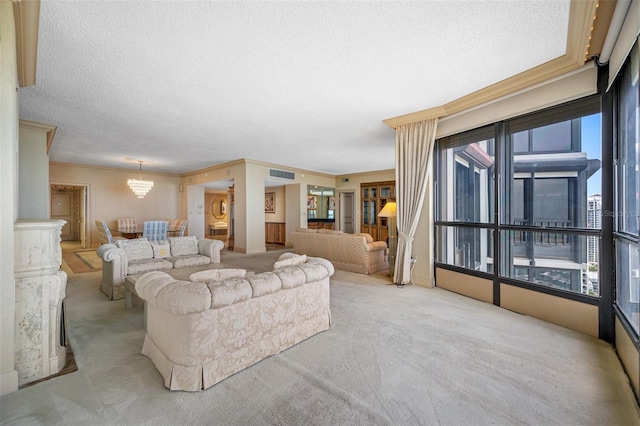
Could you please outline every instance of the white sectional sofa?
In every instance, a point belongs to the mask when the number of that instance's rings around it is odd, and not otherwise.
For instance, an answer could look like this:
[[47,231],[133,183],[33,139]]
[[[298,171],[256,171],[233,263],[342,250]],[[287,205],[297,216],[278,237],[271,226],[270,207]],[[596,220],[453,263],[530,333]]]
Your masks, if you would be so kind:
[[152,271],[162,270],[215,263],[220,263],[220,252],[224,245],[220,240],[198,239],[194,236],[186,236],[184,237],[171,237],[164,241],[149,241],[145,238],[115,241],[115,244],[104,244],[97,249],[97,254],[102,258],[102,272],[101,291],[107,295],[111,301],[124,298],[126,290],[124,286],[124,282],[127,276]]
[[196,391],[208,388],[231,375],[267,357],[278,353],[330,327],[330,277],[334,272],[333,266],[327,260],[285,253],[270,272],[224,279],[221,269],[197,273],[197,283],[193,274],[190,281],[178,281],[162,271],[149,272],[138,278],[135,287],[138,296],[146,301],[146,334],[142,353],[150,358],[164,379],[165,386],[171,390]]

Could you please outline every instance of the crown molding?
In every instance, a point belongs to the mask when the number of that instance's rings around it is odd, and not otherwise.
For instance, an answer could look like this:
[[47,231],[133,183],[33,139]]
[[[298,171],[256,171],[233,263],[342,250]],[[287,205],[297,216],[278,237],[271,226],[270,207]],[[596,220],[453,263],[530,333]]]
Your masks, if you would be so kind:
[[57,128],[56,126],[19,119],[19,127],[35,130],[46,132],[47,138],[46,153],[48,154],[50,150]]
[[18,82],[20,87],[24,87],[34,85],[36,81],[37,50],[40,12],[40,0],[12,0],[13,4],[16,38]]
[[[431,108],[383,120],[388,125],[394,129],[401,125],[424,120],[443,117],[461,112],[556,77],[581,67],[585,64],[591,35],[598,6],[598,0],[571,0],[569,18],[566,53],[562,56],[489,86],[438,107]],[[608,26],[610,19],[605,23],[606,17],[597,24]]]

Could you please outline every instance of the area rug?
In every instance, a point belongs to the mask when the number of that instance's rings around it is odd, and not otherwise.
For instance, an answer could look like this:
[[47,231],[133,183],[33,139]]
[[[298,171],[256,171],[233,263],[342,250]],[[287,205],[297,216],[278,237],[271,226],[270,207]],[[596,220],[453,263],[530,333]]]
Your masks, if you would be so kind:
[[102,269],[102,262],[100,258],[96,253],[95,250],[88,250],[84,251],[77,251],[73,252],[63,251],[62,257],[64,261],[74,273],[82,273],[98,271]]

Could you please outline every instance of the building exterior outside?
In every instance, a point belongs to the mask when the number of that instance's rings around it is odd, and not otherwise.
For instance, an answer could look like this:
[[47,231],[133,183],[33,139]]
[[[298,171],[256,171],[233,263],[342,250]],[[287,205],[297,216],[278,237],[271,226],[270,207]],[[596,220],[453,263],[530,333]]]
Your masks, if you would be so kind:
[[[595,194],[587,198],[587,227],[593,229],[601,229],[602,207],[601,194]],[[591,236],[587,238],[587,262],[591,264],[595,264],[599,263],[599,246],[597,237]]]

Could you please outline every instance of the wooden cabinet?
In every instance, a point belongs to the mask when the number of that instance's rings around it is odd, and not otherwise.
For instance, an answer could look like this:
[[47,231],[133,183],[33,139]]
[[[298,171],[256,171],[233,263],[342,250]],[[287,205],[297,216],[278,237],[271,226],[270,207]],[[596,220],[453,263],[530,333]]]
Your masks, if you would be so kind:
[[307,225],[308,230],[309,229],[326,229],[333,230],[334,228],[334,223],[332,220],[331,222],[327,221],[309,221]]
[[284,245],[286,238],[286,223],[265,222],[265,243],[270,244],[280,244]]
[[361,221],[360,232],[368,233],[373,237],[374,241],[386,241],[388,237],[388,219],[377,216],[387,202],[395,199],[395,181],[386,181],[382,182],[361,183]]

